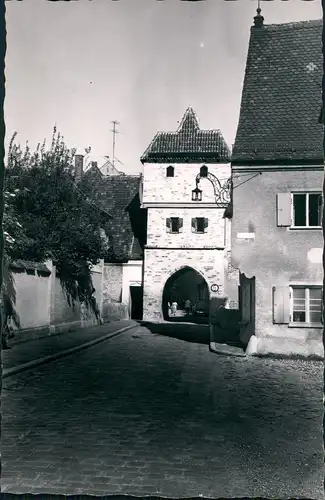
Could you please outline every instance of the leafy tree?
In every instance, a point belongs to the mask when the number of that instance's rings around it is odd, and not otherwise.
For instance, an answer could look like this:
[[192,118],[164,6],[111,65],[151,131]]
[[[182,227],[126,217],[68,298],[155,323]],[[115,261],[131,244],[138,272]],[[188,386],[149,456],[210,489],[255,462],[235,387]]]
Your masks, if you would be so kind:
[[93,203],[87,193],[86,188],[75,184],[73,158],[76,150],[68,149],[62,136],[54,129],[51,146],[47,149],[45,141],[37,146],[36,150],[32,153],[27,143],[24,150],[15,141],[15,133],[9,145],[5,187],[7,195],[6,215],[4,224],[7,237],[6,251],[10,260],[19,258],[25,260],[43,262],[47,259],[52,259],[56,267],[69,304],[73,307],[77,300],[84,302],[87,307],[97,311],[97,306],[92,296],[94,290],[91,275],[91,269],[108,250],[106,240],[101,236],[107,222],[108,215]]
[[11,319],[18,329],[20,326],[20,319],[15,307],[16,301],[16,293],[13,274],[10,267],[10,255],[19,252],[19,241],[27,241],[22,224],[20,224],[18,215],[12,202],[18,191],[12,192],[3,190],[3,195],[4,208],[3,217],[3,230],[4,244],[2,270],[2,274],[3,280],[1,292],[2,320],[3,331],[2,333],[1,344],[3,348],[7,348],[8,326],[8,319]]

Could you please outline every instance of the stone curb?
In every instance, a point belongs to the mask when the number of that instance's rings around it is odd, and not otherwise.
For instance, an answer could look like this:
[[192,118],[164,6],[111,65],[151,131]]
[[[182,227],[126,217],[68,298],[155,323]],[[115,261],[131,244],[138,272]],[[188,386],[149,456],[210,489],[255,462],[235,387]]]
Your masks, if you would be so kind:
[[294,354],[283,354],[275,353],[269,352],[271,353],[254,353],[249,356],[251,357],[263,359],[261,358],[264,358],[277,360],[282,359],[280,360],[308,361],[306,362],[311,361],[324,362],[324,357],[319,356],[315,354],[308,355]]
[[65,350],[60,351],[52,355],[50,355],[27,362],[11,368],[5,369],[2,372],[2,378],[5,378],[11,376],[40,365],[45,364],[48,362],[56,360],[90,347],[91,347],[101,342],[116,336],[122,333],[135,327],[137,325],[129,325],[114,332],[107,334],[95,339],[73,347]]
[[227,344],[219,344],[215,342],[210,342],[210,343],[209,347],[211,352],[222,355],[231,356],[243,357],[247,357],[246,353],[241,349],[237,347],[228,346]]

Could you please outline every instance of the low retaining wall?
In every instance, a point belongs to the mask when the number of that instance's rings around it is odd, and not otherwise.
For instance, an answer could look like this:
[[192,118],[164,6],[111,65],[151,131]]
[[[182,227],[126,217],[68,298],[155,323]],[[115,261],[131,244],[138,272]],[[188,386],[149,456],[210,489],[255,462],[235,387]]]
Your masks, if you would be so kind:
[[[91,326],[95,326],[98,322],[93,318],[88,319],[84,319],[62,323],[54,325],[47,325],[39,327],[29,328],[25,328],[18,330],[14,329],[14,337],[10,339],[10,344],[13,345],[18,344],[32,340],[40,339],[46,337],[65,333],[75,331],[81,328],[86,328]],[[129,317],[127,305],[118,303],[107,303],[109,302],[103,304],[103,314],[102,319],[103,323],[108,323],[114,321],[129,319]]]
[[9,343],[12,345],[18,344],[29,341],[43,338],[69,332],[75,331],[78,329],[87,327],[94,326],[94,321],[74,321],[74,322],[58,324],[59,325],[49,325],[41,327],[28,329],[14,330],[14,337],[10,339]]
[[108,302],[105,302],[103,303],[102,314],[102,318],[104,322],[113,321],[114,321],[129,319],[128,305],[121,303]]

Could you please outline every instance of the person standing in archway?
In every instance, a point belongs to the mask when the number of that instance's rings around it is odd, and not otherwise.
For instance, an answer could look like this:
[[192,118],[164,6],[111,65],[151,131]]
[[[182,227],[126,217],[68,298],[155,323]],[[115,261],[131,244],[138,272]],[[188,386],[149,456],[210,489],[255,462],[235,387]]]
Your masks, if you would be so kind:
[[191,307],[191,302],[188,298],[185,302],[185,311],[186,315],[189,315],[191,311],[192,305]]
[[178,307],[178,303],[175,301],[173,301],[171,305],[171,314],[174,316],[176,316],[176,314]]

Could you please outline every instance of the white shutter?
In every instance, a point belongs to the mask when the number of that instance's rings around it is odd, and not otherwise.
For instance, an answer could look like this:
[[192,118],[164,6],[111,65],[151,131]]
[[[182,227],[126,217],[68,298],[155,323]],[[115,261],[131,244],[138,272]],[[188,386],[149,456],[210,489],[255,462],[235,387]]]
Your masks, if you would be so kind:
[[291,193],[277,193],[277,205],[276,209],[277,213],[277,226],[282,227],[286,227],[291,226],[292,222],[292,198]]
[[196,232],[197,230],[197,220],[196,218],[192,218],[191,226],[192,228],[192,232]]
[[179,232],[183,232],[183,218],[179,218],[178,221],[178,228]]
[[166,221],[166,232],[170,233],[171,231],[171,218],[167,218]]
[[273,288],[273,324],[288,324],[290,321],[290,290],[288,286],[278,286]]

